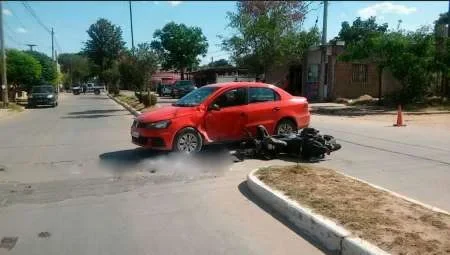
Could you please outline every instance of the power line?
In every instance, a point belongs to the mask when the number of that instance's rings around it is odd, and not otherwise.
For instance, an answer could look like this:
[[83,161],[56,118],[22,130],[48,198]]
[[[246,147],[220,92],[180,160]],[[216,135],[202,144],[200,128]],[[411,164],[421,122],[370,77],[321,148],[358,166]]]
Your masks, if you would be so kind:
[[14,40],[14,36],[13,38],[9,33],[6,33],[6,35],[8,38],[10,40],[14,42],[19,45],[25,45],[23,43],[19,42],[15,39]]
[[[15,18],[21,26],[22,27],[26,29],[27,27],[23,24],[21,20],[17,14],[18,13],[14,11],[14,12],[11,13],[14,15],[11,15],[15,17]],[[8,2],[5,3],[7,4],[9,9],[12,10],[12,9]]]
[[51,30],[45,25],[37,15],[30,5],[27,2],[23,1],[22,2],[22,3],[25,8],[36,20],[47,32],[51,34]]

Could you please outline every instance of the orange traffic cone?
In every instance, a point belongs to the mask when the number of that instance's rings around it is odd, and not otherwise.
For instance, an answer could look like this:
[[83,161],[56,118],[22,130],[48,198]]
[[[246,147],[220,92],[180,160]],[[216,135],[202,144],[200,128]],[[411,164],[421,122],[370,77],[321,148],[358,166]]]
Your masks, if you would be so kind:
[[407,125],[403,124],[403,117],[402,112],[401,105],[398,105],[397,119],[397,123],[393,125],[398,127],[405,126]]

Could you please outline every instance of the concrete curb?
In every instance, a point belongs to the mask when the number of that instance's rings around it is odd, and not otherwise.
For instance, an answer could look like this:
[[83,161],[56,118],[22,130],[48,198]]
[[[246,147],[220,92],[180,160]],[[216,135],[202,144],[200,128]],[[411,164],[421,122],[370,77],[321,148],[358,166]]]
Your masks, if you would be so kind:
[[352,236],[350,232],[335,222],[325,217],[315,213],[310,209],[302,206],[289,198],[280,192],[272,189],[257,178],[254,174],[260,169],[255,169],[248,174],[247,179],[247,184],[250,190],[258,197],[287,219],[291,223],[303,233],[332,253],[346,255],[374,255],[376,254],[385,255],[389,254],[376,246],[355,236]]
[[135,116],[137,117],[138,116],[142,113],[141,112],[134,109],[134,108],[114,97],[109,94],[107,94],[108,97],[117,103],[122,106],[131,113]]

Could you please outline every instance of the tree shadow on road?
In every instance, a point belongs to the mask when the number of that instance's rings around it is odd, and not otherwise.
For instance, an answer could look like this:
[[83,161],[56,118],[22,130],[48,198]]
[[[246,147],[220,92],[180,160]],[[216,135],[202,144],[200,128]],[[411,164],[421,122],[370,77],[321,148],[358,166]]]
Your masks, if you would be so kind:
[[109,117],[126,116],[131,114],[96,114],[94,115],[83,115],[67,116],[63,116],[60,118],[65,119],[93,119]]
[[238,185],[238,189],[242,195],[252,202],[267,213],[294,232],[302,238],[307,241],[326,254],[335,254],[325,249],[325,247],[321,247],[316,241],[287,220],[286,218],[276,211],[269,205],[260,199],[251,192],[247,185],[247,181],[243,181]]
[[75,112],[71,112],[67,114],[70,115],[75,115],[92,114],[102,114],[116,112],[125,112],[125,110],[123,109],[106,109],[104,110],[90,110]]

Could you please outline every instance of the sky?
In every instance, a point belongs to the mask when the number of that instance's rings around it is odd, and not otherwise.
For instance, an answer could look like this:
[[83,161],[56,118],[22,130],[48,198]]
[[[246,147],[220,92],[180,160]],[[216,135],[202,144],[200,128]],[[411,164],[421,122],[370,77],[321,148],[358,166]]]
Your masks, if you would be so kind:
[[[24,3],[20,1],[3,2],[3,8],[5,43],[8,48],[28,49],[27,44],[36,44],[35,50],[43,52],[51,57],[51,37],[49,31],[53,27],[56,39],[55,48],[58,52],[79,52],[84,46],[84,42],[88,40],[87,30],[98,18],[106,18],[123,29],[123,37],[127,47],[131,47],[131,34],[128,1],[31,1]],[[220,48],[218,35],[229,36],[234,32],[228,27],[227,12],[232,12],[236,10],[236,2],[231,1],[132,1],[134,40],[135,45],[142,42],[151,42],[155,29],[160,29],[167,23],[171,21],[201,28],[208,40],[209,46],[207,55],[201,58],[203,64],[222,58],[228,58],[229,54]],[[431,25],[438,16],[448,10],[449,1],[329,1],[327,35],[328,41],[338,34],[343,21],[351,22],[357,17],[367,18],[371,16],[376,16],[379,23],[388,23],[390,28],[396,28],[399,20],[401,20],[401,29],[414,30],[423,25]],[[317,25],[322,28],[323,5],[321,1],[315,1],[303,24],[304,30],[314,26],[317,20]]]

